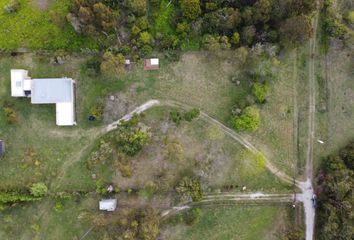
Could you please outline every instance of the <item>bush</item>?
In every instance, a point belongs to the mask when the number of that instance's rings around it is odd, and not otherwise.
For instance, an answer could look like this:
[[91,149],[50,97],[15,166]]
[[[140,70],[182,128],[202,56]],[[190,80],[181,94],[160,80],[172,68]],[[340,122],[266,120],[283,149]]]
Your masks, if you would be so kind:
[[260,118],[259,109],[253,106],[248,106],[243,110],[241,115],[233,118],[232,123],[233,127],[238,130],[243,130],[251,132],[254,132],[258,127],[260,123]]
[[118,150],[122,150],[121,151],[129,156],[133,156],[137,154],[147,142],[148,141],[150,136],[149,136],[148,132],[142,131],[139,129],[131,127],[120,127],[115,133],[115,142]]
[[103,106],[100,104],[96,104],[95,106],[91,108],[90,113],[93,116],[98,120],[102,120],[103,110]]
[[200,218],[202,214],[202,209],[198,208],[194,208],[184,214],[183,218],[184,222],[188,225],[192,225],[198,222],[199,222]]
[[105,186],[104,187],[104,183],[100,180],[97,180],[96,183],[96,193],[102,195],[104,195],[108,193],[108,192]]
[[203,193],[201,187],[200,181],[199,180],[195,178],[193,179],[186,177],[184,177],[178,184],[176,188],[177,193],[179,193],[182,199],[183,200],[187,200],[190,198],[195,202],[201,201],[203,197]]
[[13,0],[9,2],[4,8],[4,10],[8,13],[15,13],[19,10],[20,6],[20,2],[17,0]]
[[7,123],[12,124],[14,124],[18,122],[18,120],[17,115],[14,109],[13,110],[13,105],[7,102],[6,101],[3,105],[3,111],[5,115]]
[[200,115],[200,110],[196,108],[193,108],[192,110],[185,112],[183,117],[184,119],[185,120],[189,122],[190,122],[194,119]]
[[196,19],[201,13],[200,2],[200,0],[179,0],[180,6],[183,14],[187,19],[192,20]]
[[252,92],[255,97],[257,102],[260,103],[264,103],[266,99],[266,97],[268,93],[269,89],[268,85],[259,83],[257,82],[258,83],[254,83],[252,87]]
[[170,112],[170,119],[177,125],[179,125],[181,122],[183,118],[183,116],[179,111],[175,110],[174,110]]
[[22,202],[35,201],[40,199],[41,198],[32,197],[34,196],[22,195],[14,192],[10,193],[1,193],[0,191],[0,205],[1,203],[4,204],[11,203]]
[[48,189],[44,182],[41,182],[33,184],[30,188],[30,193],[35,197],[42,197],[46,195],[47,195]]
[[58,201],[57,203],[56,201],[54,208],[55,212],[58,212],[59,213],[64,211],[64,207],[63,203]]

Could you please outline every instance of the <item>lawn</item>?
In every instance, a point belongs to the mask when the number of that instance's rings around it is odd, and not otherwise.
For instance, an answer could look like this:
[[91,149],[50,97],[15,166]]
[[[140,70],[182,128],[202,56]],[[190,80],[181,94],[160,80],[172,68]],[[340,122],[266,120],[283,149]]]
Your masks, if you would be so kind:
[[284,215],[286,211],[285,208],[272,206],[224,206],[226,207],[210,208],[202,208],[202,215],[199,222],[191,226],[187,226],[180,224],[173,226],[167,225],[162,232],[163,239],[176,240],[182,239],[195,240],[199,239],[222,240],[230,239],[241,240],[255,240],[262,239],[264,240],[277,239],[274,233],[278,230],[279,226],[283,224],[287,221]]
[[8,50],[20,48],[41,49],[55,50],[60,49],[77,50],[83,48],[98,48],[92,39],[78,35],[66,20],[66,16],[69,10],[70,0],[59,1],[55,1],[45,12],[33,6],[30,1],[24,0],[19,0],[20,5],[19,10],[15,13],[7,13],[4,9],[5,6],[9,4],[12,0],[0,0],[0,20],[1,24],[0,35],[0,49],[6,49]]

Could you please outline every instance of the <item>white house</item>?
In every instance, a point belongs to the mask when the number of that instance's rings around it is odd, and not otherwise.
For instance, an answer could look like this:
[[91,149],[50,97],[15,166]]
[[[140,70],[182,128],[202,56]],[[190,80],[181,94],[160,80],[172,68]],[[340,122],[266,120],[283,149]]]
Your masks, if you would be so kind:
[[16,97],[27,97],[31,98],[31,104],[56,104],[56,124],[59,126],[71,126],[76,125],[75,114],[75,81],[70,78],[53,78],[31,79],[28,75],[28,71],[21,69],[11,69],[11,96]]
[[117,206],[117,199],[102,199],[99,203],[99,210],[108,211],[115,211],[115,210]]

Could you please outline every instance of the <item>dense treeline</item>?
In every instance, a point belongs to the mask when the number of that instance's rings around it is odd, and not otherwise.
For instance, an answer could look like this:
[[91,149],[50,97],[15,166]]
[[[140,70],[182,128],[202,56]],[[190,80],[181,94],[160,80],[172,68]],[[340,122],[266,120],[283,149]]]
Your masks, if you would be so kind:
[[110,48],[123,55],[142,56],[150,54],[154,49],[159,50],[190,48],[196,49],[203,47],[209,50],[227,49],[241,45],[252,45],[258,42],[281,42],[286,45],[298,44],[308,39],[312,31],[309,15],[316,7],[315,0],[243,0],[239,1],[209,0],[181,0],[177,1],[157,0],[127,0],[123,1],[109,0],[75,0],[67,19],[74,27],[76,31],[94,37],[100,44],[102,48]]
[[354,218],[353,211],[354,204],[353,200],[354,174],[354,140],[337,154],[330,156],[324,160],[321,170],[317,179],[319,203],[317,217],[318,235],[318,239],[326,240],[353,239],[353,222]]

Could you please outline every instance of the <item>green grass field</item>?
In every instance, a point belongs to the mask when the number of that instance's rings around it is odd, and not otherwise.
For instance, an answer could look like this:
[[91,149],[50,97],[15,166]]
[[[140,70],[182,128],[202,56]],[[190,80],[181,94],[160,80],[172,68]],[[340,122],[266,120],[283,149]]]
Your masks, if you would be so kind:
[[91,40],[86,37],[79,36],[70,25],[66,21],[65,17],[69,10],[70,1],[66,0],[62,1],[57,1],[49,6],[49,9],[45,11],[40,10],[36,8],[27,0],[19,0],[20,6],[18,12],[14,13],[9,13],[5,12],[4,7],[12,1],[9,0],[0,0],[0,20],[1,24],[0,35],[0,48],[9,50],[19,48],[42,49],[46,49],[50,50],[61,49],[76,50],[82,48],[97,48],[96,44]]
[[280,225],[284,224],[284,215],[285,209],[281,207],[269,206],[237,206],[233,207],[229,206],[230,207],[208,208],[202,208],[202,215],[199,222],[191,226],[179,225],[166,227],[163,232],[164,239],[173,240],[185,239],[192,240],[202,239],[215,240],[235,239],[236,240],[252,240],[265,239],[263,240],[277,239],[274,234],[279,226]]

